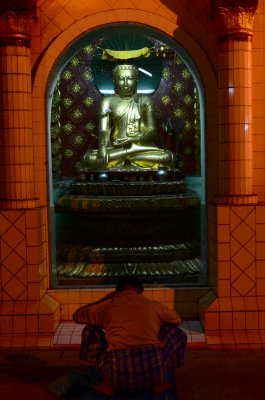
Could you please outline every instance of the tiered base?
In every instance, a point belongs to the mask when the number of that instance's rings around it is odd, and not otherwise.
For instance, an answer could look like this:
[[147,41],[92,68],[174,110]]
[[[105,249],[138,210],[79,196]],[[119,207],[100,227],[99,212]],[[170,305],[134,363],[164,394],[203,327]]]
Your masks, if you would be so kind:
[[127,171],[122,171],[120,177],[112,175],[112,180],[104,182],[95,181],[94,175],[92,181],[75,182],[71,184],[69,192],[58,199],[56,218],[57,218],[57,276],[60,285],[75,285],[116,283],[117,278],[125,274],[136,274],[144,279],[144,283],[198,283],[202,267],[200,255],[200,201],[197,195],[186,191],[184,179],[174,177],[167,181],[154,180],[148,171],[143,175],[128,175]]

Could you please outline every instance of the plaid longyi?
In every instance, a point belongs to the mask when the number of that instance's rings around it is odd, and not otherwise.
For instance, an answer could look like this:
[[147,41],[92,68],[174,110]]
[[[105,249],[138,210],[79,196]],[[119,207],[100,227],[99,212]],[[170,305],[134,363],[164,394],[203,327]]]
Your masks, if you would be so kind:
[[107,351],[107,344],[104,333],[100,328],[92,325],[88,325],[83,329],[80,353],[80,358],[85,361],[91,366],[96,367],[99,373],[106,379],[110,380],[118,390],[125,390],[136,391],[149,389],[158,384],[165,379],[167,372],[172,371],[182,365],[185,358],[187,343],[187,337],[185,332],[176,325],[165,325],[160,328],[159,335],[161,346],[150,346],[134,347],[126,349]]

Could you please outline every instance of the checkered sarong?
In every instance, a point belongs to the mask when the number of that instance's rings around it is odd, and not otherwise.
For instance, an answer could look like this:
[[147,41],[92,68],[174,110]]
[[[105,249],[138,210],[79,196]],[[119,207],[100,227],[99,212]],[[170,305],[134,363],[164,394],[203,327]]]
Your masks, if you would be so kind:
[[80,358],[85,361],[91,366],[95,367],[104,378],[110,380],[118,390],[126,390],[135,391],[149,389],[158,384],[165,379],[167,373],[179,367],[183,364],[185,358],[187,343],[187,337],[184,331],[176,325],[166,325],[162,326],[159,332],[159,338],[161,342],[161,347],[155,346],[147,346],[116,350],[107,351],[107,343],[103,331],[99,328],[88,324],[83,330],[80,353]]

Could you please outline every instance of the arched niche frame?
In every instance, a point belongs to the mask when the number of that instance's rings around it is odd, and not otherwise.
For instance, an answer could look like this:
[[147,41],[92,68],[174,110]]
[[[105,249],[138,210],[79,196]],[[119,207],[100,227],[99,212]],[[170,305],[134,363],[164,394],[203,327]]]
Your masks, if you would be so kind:
[[[117,31],[125,27],[132,31],[137,27],[138,32],[150,35],[173,49],[175,49],[187,65],[192,73],[193,77],[198,89],[201,119],[201,146],[202,152],[201,157],[202,165],[201,174],[203,185],[201,192],[201,203],[205,206],[206,181],[205,174],[205,129],[205,106],[204,85],[201,78],[202,70],[206,70],[206,76],[210,77],[208,85],[213,86],[214,78],[210,65],[200,47],[194,44],[193,40],[182,31],[178,30],[180,34],[179,40],[184,39],[188,48],[184,49],[182,45],[166,32],[162,32],[153,27],[133,23],[129,24],[117,23],[95,28],[87,31],[67,45],[59,55],[56,51],[56,40],[47,51],[36,70],[35,78],[33,89],[42,86],[46,93],[46,102],[47,106],[46,117],[46,125],[48,133],[46,147],[47,151],[46,156],[48,163],[47,179],[49,190],[45,193],[49,193],[48,209],[53,210],[52,184],[51,163],[50,132],[51,121],[50,120],[52,95],[59,75],[64,67],[73,56],[86,46],[89,40],[98,36],[99,34]],[[191,49],[197,48],[197,53],[201,54],[198,60],[201,65],[201,70],[194,61],[194,57],[188,52],[189,44]],[[38,73],[38,69],[45,70],[46,76],[46,87],[39,83]],[[51,64],[50,73],[47,75],[47,64]],[[36,95],[36,103],[40,102],[39,95]],[[51,212],[50,217],[50,221],[53,214]],[[54,62],[51,65],[52,57]],[[45,202],[43,197],[42,201]]]

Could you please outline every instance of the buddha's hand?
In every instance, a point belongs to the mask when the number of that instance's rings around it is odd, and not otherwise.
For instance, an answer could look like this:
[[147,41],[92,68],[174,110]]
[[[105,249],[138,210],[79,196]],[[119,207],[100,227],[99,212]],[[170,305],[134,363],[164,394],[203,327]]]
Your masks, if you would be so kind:
[[142,135],[138,130],[136,131],[132,131],[127,133],[127,137],[131,139],[132,140],[138,139],[138,138],[142,136]]
[[127,148],[131,146],[134,143],[139,141],[139,138],[137,137],[126,137],[128,138],[118,139],[113,142],[113,147],[120,147]]
[[128,143],[136,143],[140,141],[141,137],[141,135],[139,134],[137,135],[128,137],[127,139]]
[[130,140],[129,140],[125,138],[126,139],[118,139],[113,142],[113,147],[118,148],[128,147],[127,145],[131,143]]
[[106,148],[101,148],[98,150],[97,159],[97,166],[99,169],[103,169],[107,166],[108,158],[108,153]]

